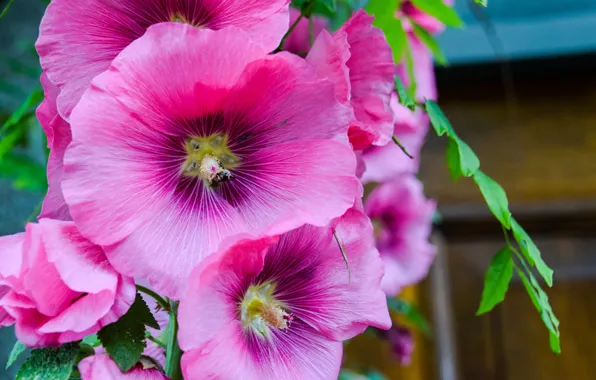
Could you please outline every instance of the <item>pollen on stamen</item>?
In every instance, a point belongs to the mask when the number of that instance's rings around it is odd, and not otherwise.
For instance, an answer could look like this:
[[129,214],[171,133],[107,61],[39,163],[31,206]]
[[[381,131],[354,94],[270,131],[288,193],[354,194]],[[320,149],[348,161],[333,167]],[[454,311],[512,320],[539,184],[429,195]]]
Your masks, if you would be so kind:
[[293,318],[292,315],[288,314],[284,309],[277,305],[269,303],[265,303],[261,305],[260,314],[264,321],[271,326],[278,329],[288,329]]

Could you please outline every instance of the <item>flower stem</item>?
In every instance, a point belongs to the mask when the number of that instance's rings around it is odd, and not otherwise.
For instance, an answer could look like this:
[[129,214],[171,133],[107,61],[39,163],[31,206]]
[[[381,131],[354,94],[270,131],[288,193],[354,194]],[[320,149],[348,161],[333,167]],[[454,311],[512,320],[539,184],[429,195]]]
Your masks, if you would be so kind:
[[165,366],[166,375],[172,380],[182,380],[181,361],[182,351],[177,342],[178,325],[177,318],[178,303],[174,301],[170,301],[170,310],[169,314],[170,316],[168,327],[168,334],[166,358],[166,368]]
[[140,285],[136,285],[137,290],[153,298],[157,303],[163,310],[167,311],[171,308],[167,301],[158,294],[155,292],[145,287]]
[[402,150],[405,155],[411,159],[415,158],[406,150],[406,149],[396,136],[392,136],[392,138],[396,145]]
[[274,51],[274,53],[282,51],[286,40],[288,37],[293,31],[304,16],[305,15],[301,13],[294,23],[290,26],[288,30],[281,40],[279,45]]

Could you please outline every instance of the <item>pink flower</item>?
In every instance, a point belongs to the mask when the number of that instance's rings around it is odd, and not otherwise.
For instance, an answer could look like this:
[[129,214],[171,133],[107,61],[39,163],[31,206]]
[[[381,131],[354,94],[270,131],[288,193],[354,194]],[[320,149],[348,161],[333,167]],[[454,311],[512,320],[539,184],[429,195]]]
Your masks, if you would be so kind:
[[0,306],[16,323],[15,329],[18,339],[26,345],[32,347],[52,346],[81,339],[100,330],[100,328],[115,321],[128,310],[135,297],[135,287],[132,279],[121,276],[110,266],[102,249],[82,237],[73,223],[46,219],[41,219],[39,224],[28,224],[24,233],[0,238],[0,282],[11,288],[0,300]]
[[136,39],[142,36],[151,25],[172,21],[184,23],[201,28],[219,29],[229,26],[235,26],[243,29],[268,51],[275,49],[288,27],[288,0],[151,0],[52,0],[40,24],[40,35],[36,44],[40,57],[41,65],[51,81],[61,90],[58,99],[58,110],[63,117],[68,120],[71,112],[94,77],[108,69],[112,60],[127,46]]
[[77,365],[81,375],[81,380],[167,380],[167,377],[149,361],[143,360],[127,372],[123,374],[114,361],[106,354],[100,354],[85,358]]
[[388,296],[395,296],[405,286],[413,284],[425,277],[434,258],[436,248],[428,242],[432,226],[432,219],[435,208],[435,203],[425,198],[423,192],[422,185],[413,175],[402,175],[394,180],[380,185],[370,194],[365,203],[365,210],[375,226],[376,245],[385,264],[385,273],[382,283],[383,289]]
[[393,354],[403,366],[408,366],[411,362],[415,344],[411,330],[395,323],[389,330],[380,332],[381,336],[389,341]]
[[383,266],[372,240],[372,227],[368,218],[358,209],[350,209],[338,222],[335,229],[349,260],[349,273],[331,228],[306,226],[274,238],[241,241],[202,262],[193,272],[186,293],[180,303],[179,315],[180,327],[178,338],[183,351],[182,368],[186,378],[263,380],[272,379],[337,379],[342,357],[342,341],[361,333],[370,325],[385,329],[391,325],[384,294],[380,288]]
[[335,84],[337,100],[345,104],[350,104],[354,111],[354,119],[350,125],[349,134],[350,141],[355,150],[361,150],[373,145],[384,145],[390,141],[393,130],[393,114],[390,107],[390,101],[394,86],[394,76],[396,72],[391,49],[382,31],[372,26],[373,17],[361,10],[355,13],[339,30],[332,35],[325,31],[321,32],[307,57],[307,61],[314,66],[320,75],[329,79]]
[[[439,21],[418,8],[409,0],[401,1],[400,9],[396,13],[396,17],[401,19],[404,29],[409,32],[412,30],[411,22],[413,22],[420,26],[432,34],[438,33],[444,30],[444,25]],[[445,0],[444,3],[452,7],[454,0]]]
[[[307,53],[310,49],[310,42],[309,21],[307,18],[303,18],[298,24],[286,40],[283,47],[285,50],[295,54]],[[313,15],[311,16],[314,28],[313,38],[316,38],[321,31],[329,29],[328,20],[323,17]],[[290,25],[293,25],[294,23],[300,15],[300,11],[290,7]]]
[[41,77],[41,82],[44,88],[45,98],[38,108],[36,112],[39,121],[46,134],[50,151],[47,167],[48,191],[42,205],[41,213],[38,218],[47,218],[59,220],[72,220],[62,192],[61,185],[63,170],[64,153],[71,140],[71,136],[70,125],[58,114],[56,106],[56,99],[59,93],[58,89],[54,84],[50,82],[44,72]]
[[97,244],[104,246],[111,262],[122,273],[148,279],[157,291],[174,298],[181,292],[193,267],[217,248],[222,239],[240,233],[279,234],[307,223],[321,226],[345,212],[361,194],[361,187],[355,175],[355,156],[345,141],[350,112],[333,98],[333,84],[322,79],[299,57],[286,53],[271,55],[254,43],[240,29],[201,30],[183,24],[166,23],[150,27],[147,33],[122,52],[108,71],[96,78],[72,114],[71,125],[74,139],[66,150],[63,189],[72,216],[84,235]]

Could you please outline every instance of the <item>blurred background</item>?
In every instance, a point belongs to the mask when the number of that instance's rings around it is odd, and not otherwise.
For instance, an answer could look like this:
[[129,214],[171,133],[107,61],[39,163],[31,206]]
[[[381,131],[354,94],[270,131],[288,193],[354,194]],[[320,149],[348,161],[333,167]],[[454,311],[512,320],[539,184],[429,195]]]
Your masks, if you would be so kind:
[[[442,217],[434,238],[441,251],[429,277],[419,286],[407,289],[403,296],[419,306],[431,323],[434,332],[430,338],[418,333],[411,365],[403,367],[394,358],[388,345],[365,335],[347,346],[346,365],[373,365],[391,379],[418,380],[554,380],[564,379],[587,380],[596,378],[596,291],[596,139],[596,0],[489,0],[489,7],[478,13],[466,0],[457,0],[455,6],[467,28],[449,29],[438,38],[450,65],[436,68],[440,103],[460,136],[478,153],[484,171],[506,188],[514,215],[532,236],[555,271],[555,286],[547,291],[554,310],[561,321],[561,357],[550,353],[548,336],[520,281],[513,280],[505,301],[483,317],[475,317],[482,290],[484,272],[493,254],[503,246],[503,235],[472,181],[451,182],[445,162],[445,141],[429,134],[423,154],[420,175],[429,197],[437,199]],[[20,112],[22,127],[0,137],[0,236],[21,231],[26,220],[35,216],[45,191],[44,168],[47,151],[42,133],[34,118],[34,106],[39,100],[39,67],[33,45],[46,0],[16,0],[0,22],[0,126],[16,111]],[[6,372],[3,366],[15,339],[12,329],[1,329],[0,334],[0,380],[12,379],[19,363]],[[0,10],[9,1],[0,0]]]

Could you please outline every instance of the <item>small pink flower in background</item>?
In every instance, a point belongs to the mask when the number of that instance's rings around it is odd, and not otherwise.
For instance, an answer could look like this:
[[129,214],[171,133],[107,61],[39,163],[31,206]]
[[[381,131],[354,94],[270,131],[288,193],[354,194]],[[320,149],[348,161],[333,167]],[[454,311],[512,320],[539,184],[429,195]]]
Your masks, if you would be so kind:
[[45,98],[38,108],[36,112],[37,117],[43,129],[46,134],[50,151],[47,167],[48,191],[42,205],[41,213],[38,218],[47,218],[59,220],[72,220],[62,192],[61,185],[63,170],[64,153],[71,140],[71,136],[70,125],[58,114],[56,106],[56,101],[59,91],[55,85],[49,81],[46,74],[44,72],[41,77],[41,82],[44,88]]
[[429,238],[432,228],[432,219],[435,209],[435,202],[426,199],[423,193],[422,184],[412,175],[406,174],[380,185],[369,195],[365,203],[365,209],[368,216],[372,219],[375,230],[376,245],[385,264],[385,273],[382,283],[383,289],[388,296],[394,296],[400,292],[403,287],[416,283],[426,276],[435,256],[435,247],[429,243]]
[[123,51],[108,71],[97,77],[72,114],[71,123],[73,139],[66,152],[62,188],[72,216],[83,234],[97,244],[104,246],[109,259],[118,270],[130,276],[147,279],[157,291],[173,298],[181,294],[193,267],[217,248],[224,238],[240,233],[277,235],[307,223],[322,226],[345,212],[361,194],[361,186],[355,175],[356,159],[346,140],[350,109],[335,101],[333,85],[318,76],[304,60],[288,53],[269,55],[261,46],[251,42],[242,30],[231,28],[214,31],[176,23],[164,23],[150,27],[147,33]]
[[396,70],[391,49],[386,40],[383,31],[372,26],[373,17],[361,10],[356,12],[341,28],[332,35],[325,31],[321,32],[307,57],[307,61],[314,66],[320,75],[329,79],[335,84],[337,100],[345,104],[350,104],[354,111],[354,119],[350,125],[349,134],[350,141],[355,150],[361,150],[373,145],[384,145],[390,141],[393,130],[393,115],[390,105],[391,95],[395,86],[394,81]]
[[0,238],[0,283],[11,288],[0,300],[0,306],[15,322],[15,330],[18,339],[29,347],[53,346],[81,339],[100,330],[104,326],[115,321],[126,312],[134,300],[136,290],[132,279],[120,276],[110,265],[102,249],[82,237],[72,222],[66,222],[43,219],[37,224],[28,224],[24,233]]
[[167,380],[167,377],[149,361],[142,359],[140,363],[136,365],[127,372],[123,374],[114,361],[106,354],[100,354],[85,358],[78,364],[78,368],[81,375],[81,380]]
[[412,355],[415,345],[414,338],[410,329],[396,324],[394,324],[389,330],[380,332],[380,336],[388,341],[395,356],[404,367],[411,363]]
[[[443,24],[432,16],[419,9],[409,0],[401,1],[400,9],[395,13],[396,17],[402,20],[402,25],[407,32],[411,32],[412,28],[411,21],[412,21],[426,30],[430,33],[434,34],[442,32],[445,28]],[[447,5],[452,6],[455,0],[446,0],[442,1]]]
[[180,303],[179,316],[180,325],[179,340],[181,348],[185,351],[182,361],[183,374],[189,379],[199,378],[260,380],[300,378],[307,379],[337,379],[342,357],[342,341],[361,333],[370,325],[387,330],[391,324],[384,294],[380,288],[383,266],[372,240],[372,227],[368,218],[354,207],[333,224],[349,261],[349,273],[331,228],[306,226],[274,238],[241,241],[202,262],[192,273],[187,290]]
[[[285,50],[295,54],[300,54],[307,53],[310,49],[309,19],[303,18],[297,25],[295,28],[285,41],[283,48]],[[321,31],[329,29],[329,23],[327,19],[313,14],[311,17],[314,25],[314,33],[313,33],[315,40]],[[294,23],[300,15],[300,11],[290,7],[290,21],[289,25],[293,25]]]
[[40,57],[41,65],[51,81],[61,90],[58,99],[58,110],[63,117],[68,120],[72,110],[95,76],[108,69],[111,61],[127,46],[136,39],[142,36],[151,25],[171,21],[185,23],[201,28],[220,29],[229,26],[235,26],[243,29],[258,43],[263,45],[266,50],[270,51],[276,48],[288,27],[288,0],[150,0],[52,0],[40,25],[40,35],[36,44]]

